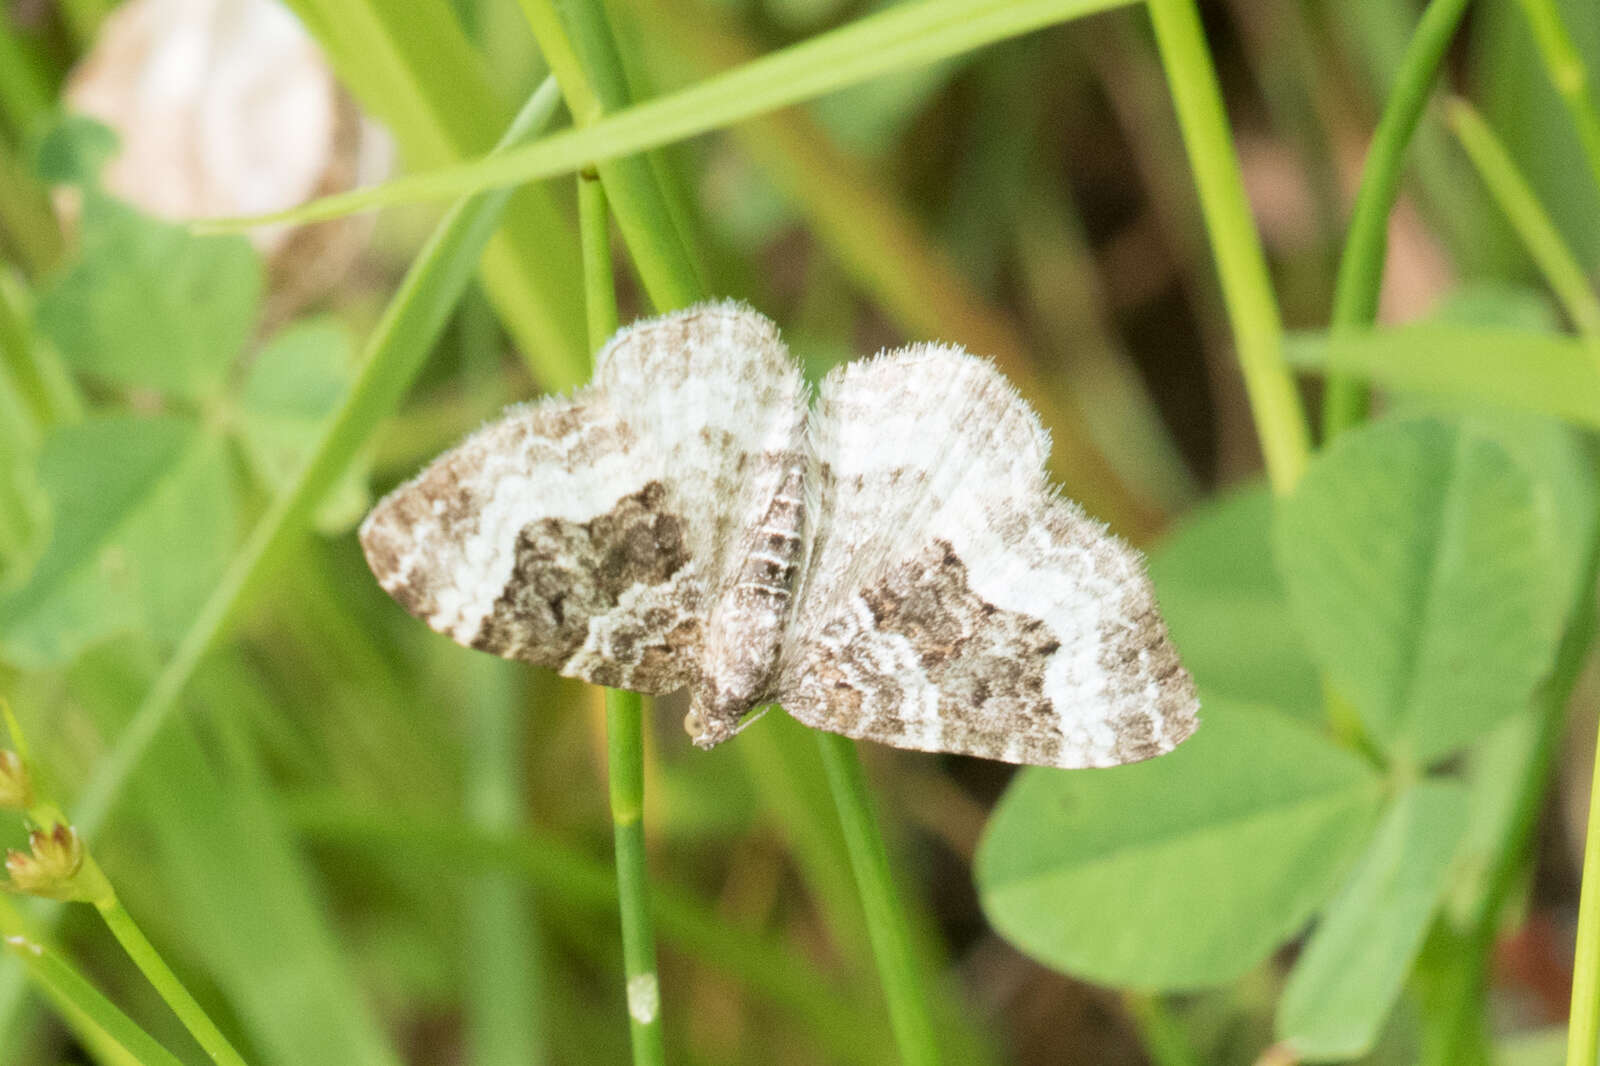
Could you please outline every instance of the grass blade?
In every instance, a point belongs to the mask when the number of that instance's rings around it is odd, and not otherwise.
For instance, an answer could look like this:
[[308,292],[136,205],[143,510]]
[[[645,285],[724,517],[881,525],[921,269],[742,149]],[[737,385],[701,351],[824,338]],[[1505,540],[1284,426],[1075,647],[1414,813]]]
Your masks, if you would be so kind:
[[[1330,324],[1336,330],[1366,328],[1376,320],[1387,241],[1387,222],[1398,194],[1404,154],[1416,130],[1443,58],[1470,0],[1433,0],[1425,11],[1403,59],[1374,135],[1358,190],[1340,263]],[[1331,437],[1364,417],[1367,400],[1365,382],[1339,375],[1328,378],[1323,404],[1324,436]]]
[[864,910],[902,1062],[910,1066],[927,1066],[941,1061],[921,975],[914,961],[903,907],[898,900],[886,852],[854,741],[831,733],[815,733],[839,813]]
[[1390,388],[1421,391],[1553,415],[1584,426],[1600,427],[1600,384],[1581,341],[1559,334],[1426,323],[1350,333],[1293,334],[1286,349],[1292,365],[1369,379]]
[[1490,192],[1512,224],[1574,325],[1591,343],[1598,365],[1600,361],[1600,297],[1596,296],[1583,269],[1501,142],[1478,113],[1464,101],[1454,100],[1447,111],[1450,124]]
[[32,979],[71,1021],[77,1030],[87,1035],[99,1049],[117,1056],[120,1061],[145,1066],[182,1066],[179,1060],[160,1045],[53,951],[23,936],[8,936],[5,942],[12,954],[21,961]]
[[560,175],[708,132],[883,75],[924,65],[1051,24],[1126,5],[1130,0],[926,0],[895,6],[671,94],[613,113],[580,130],[563,131],[514,152],[397,179],[376,187],[324,198],[285,213],[199,224],[206,231],[228,232],[272,221],[314,221],[390,205],[444,199]]
[[1254,225],[1214,71],[1194,0],[1149,0],[1148,8],[1192,166],[1234,334],[1236,346],[1268,472],[1275,492],[1286,493],[1303,473],[1309,454],[1309,436],[1298,392],[1283,359],[1281,322],[1259,234]]

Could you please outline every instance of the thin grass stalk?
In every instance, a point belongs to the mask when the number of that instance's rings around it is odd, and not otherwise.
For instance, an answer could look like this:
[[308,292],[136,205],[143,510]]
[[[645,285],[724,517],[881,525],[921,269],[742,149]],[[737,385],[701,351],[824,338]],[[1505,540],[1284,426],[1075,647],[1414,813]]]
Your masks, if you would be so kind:
[[578,198],[586,306],[586,321],[591,354],[596,353],[617,330],[619,318],[611,260],[610,235],[607,195],[596,173],[586,172],[578,179]]
[[902,1063],[906,1066],[935,1066],[941,1059],[922,978],[914,959],[904,913],[889,867],[889,861],[855,743],[846,737],[819,731],[815,734],[845,835]]
[[[129,957],[210,1058],[220,1066],[246,1066],[243,1058],[179,979],[122,904],[114,887],[93,856],[85,849],[79,869],[71,876],[72,898],[91,904]],[[36,766],[27,738],[9,704],[0,699],[0,715],[26,775]],[[36,794],[26,810],[29,823],[46,830],[71,824],[56,802]]]
[[[634,1066],[659,1066],[666,1061],[660,1011],[660,993],[651,910],[643,816],[644,804],[644,734],[643,699],[638,693],[609,689],[605,691],[609,800],[613,824],[617,886],[624,959],[625,991]],[[617,312],[609,243],[609,224],[606,193],[597,175],[585,174],[579,177],[579,214],[590,347],[597,351],[617,329]]]
[[660,1006],[660,992],[650,905],[643,817],[644,762],[643,741],[643,698],[637,693],[607,689],[606,696],[607,748],[618,890],[632,1055],[635,1066],[659,1066],[665,1062]]
[[1281,321],[1259,235],[1253,221],[1212,62],[1194,0],[1149,0],[1147,5],[1196,183],[1220,278],[1222,289],[1269,479],[1276,494],[1291,490],[1308,463],[1310,439],[1297,387],[1283,358]]
[[221,1066],[247,1066],[244,1059],[175,974],[113,893],[107,899],[94,901],[96,909],[123,949],[213,1062]]
[[1511,223],[1600,368],[1600,302],[1580,262],[1565,241],[1531,187],[1493,131],[1470,105],[1460,99],[1451,101],[1447,113],[1449,123],[1489,191]]
[[1586,834],[1574,959],[1572,993],[1568,1025],[1567,1066],[1593,1066],[1600,1058],[1600,744],[1597,744],[1591,781],[1591,791]]
[[107,1062],[145,1066],[182,1066],[181,1061],[162,1046],[93,986],[54,950],[24,935],[6,935],[5,945],[20,962],[33,981],[96,1051],[106,1056]]
[[[1387,242],[1388,219],[1398,195],[1405,154],[1417,128],[1450,42],[1471,0],[1431,0],[1408,45],[1369,148],[1339,264],[1330,322],[1333,332],[1368,328],[1376,321]],[[1364,419],[1370,393],[1365,380],[1346,374],[1330,374],[1326,380],[1323,402],[1323,433],[1326,440]]]
[[[887,856],[852,741],[819,732],[829,781],[843,824],[902,1059],[918,1066],[937,1062],[931,1017],[888,865]],[[638,878],[632,891],[645,892],[642,827],[627,834],[618,807],[630,818],[639,818],[638,793],[642,791],[642,745],[635,752],[632,732],[638,705],[623,693],[607,692],[607,716],[619,882],[623,893],[624,947],[629,976],[629,1000],[636,1063],[641,1060],[640,1031],[647,1024],[658,1028],[659,990],[646,912],[634,916],[637,935],[629,944],[629,876]],[[636,264],[656,306],[666,310],[704,295],[692,263],[675,229],[664,197],[644,159],[639,158],[636,170],[624,170],[620,182],[604,163],[597,166]],[[590,62],[587,72],[603,107],[627,104],[625,78],[601,5],[567,9],[569,24],[578,30],[577,50]],[[599,245],[597,211],[591,208],[587,249]],[[630,230],[617,196],[625,196],[636,224]],[[628,789],[619,795],[619,783]]]
[[[593,169],[605,187],[609,206],[626,240],[633,263],[658,310],[667,311],[687,306],[703,296],[704,290],[696,265],[673,221],[667,198],[646,155],[630,155],[595,163]],[[603,3],[567,4],[557,11],[553,0],[520,0],[542,49],[552,56],[552,70],[560,80],[576,125],[581,128],[594,124],[608,112],[626,108],[631,102],[626,76]]]
[[1552,83],[1571,117],[1597,192],[1600,192],[1600,115],[1590,91],[1587,68],[1561,16],[1555,0],[1519,0],[1538,47],[1541,58]]

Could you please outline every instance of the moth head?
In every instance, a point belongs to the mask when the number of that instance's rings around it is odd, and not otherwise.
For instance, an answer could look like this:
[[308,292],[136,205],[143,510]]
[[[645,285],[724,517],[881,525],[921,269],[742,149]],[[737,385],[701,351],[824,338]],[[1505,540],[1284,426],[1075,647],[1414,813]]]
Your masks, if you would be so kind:
[[696,746],[705,749],[709,749],[732,737],[759,719],[772,705],[753,708],[746,702],[724,704],[702,699],[697,693],[684,720],[685,729]]

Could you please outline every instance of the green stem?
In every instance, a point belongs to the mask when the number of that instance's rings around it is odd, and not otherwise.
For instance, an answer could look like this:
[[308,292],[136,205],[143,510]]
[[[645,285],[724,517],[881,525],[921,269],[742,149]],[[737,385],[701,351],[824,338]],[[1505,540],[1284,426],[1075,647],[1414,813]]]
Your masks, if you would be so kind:
[[845,737],[818,731],[816,737],[845,836],[902,1062],[910,1066],[936,1064],[940,1058],[921,976],[914,960],[904,914],[889,868],[888,858],[855,744]]
[[607,689],[606,698],[610,804],[612,813],[630,1029],[634,1066],[651,1066],[665,1062],[660,1013],[660,996],[649,898],[643,818],[643,699],[636,693]]
[[1154,1066],[1197,1066],[1198,1060],[1182,1029],[1161,997],[1157,995],[1126,992],[1122,996],[1124,1007],[1139,1031],[1144,1050]]
[[[666,311],[692,304],[704,295],[694,262],[675,225],[668,202],[647,157],[641,154],[599,162],[593,168],[605,186],[611,209],[627,241],[633,262],[657,310]],[[631,103],[626,77],[603,3],[564,4],[558,12],[554,0],[522,0],[522,7],[560,83],[577,126],[585,127],[601,119],[606,112],[624,109]]]
[[[458,204],[447,213],[408,272],[369,341],[360,373],[336,412],[325,422],[317,443],[290,487],[276,498],[222,578],[78,802],[77,828],[87,837],[93,837],[119,799],[131,775],[171,716],[200,661],[221,637],[231,616],[262,578],[279,551],[305,528],[313,511],[378,424],[404,397],[471,276],[511,192],[501,191]],[[553,79],[546,79],[505,133],[501,146],[518,143],[546,125],[559,99]]]
[[1563,307],[1600,365],[1600,299],[1591,287],[1586,274],[1527,181],[1491,129],[1468,103],[1453,99],[1447,111],[1449,123],[1496,202],[1508,218]]
[[108,1061],[132,1062],[142,1066],[182,1066],[180,1060],[167,1051],[50,948],[24,935],[7,935],[5,945],[21,961],[32,981],[41,988],[77,1032]]
[[1305,469],[1309,454],[1309,435],[1300,398],[1282,353],[1282,327],[1259,234],[1254,226],[1217,81],[1194,0],[1149,0],[1147,6],[1198,190],[1203,215],[1210,236],[1239,359],[1270,481],[1276,493],[1287,493]]
[[1521,4],[1549,76],[1573,121],[1597,191],[1600,191],[1600,116],[1589,90],[1588,74],[1581,55],[1560,15],[1555,0],[1521,0]]
[[591,352],[597,352],[617,329],[618,315],[611,258],[609,221],[606,193],[597,175],[586,172],[578,178],[578,199],[588,334]]
[[220,1066],[245,1066],[245,1061],[173,972],[113,893],[109,898],[95,901],[95,905],[105,923],[131,959],[212,1060]]
[[1567,1066],[1594,1066],[1600,1053],[1600,745],[1597,745],[1592,776],[1574,960],[1572,995],[1568,1027]]
[[[605,693],[610,806],[612,813],[627,1000],[633,1061],[640,1066],[666,1062],[660,1017],[660,988],[656,960],[643,821],[644,764],[643,745],[643,699],[638,693],[607,689]],[[596,350],[616,331],[617,315],[609,242],[607,197],[598,177],[584,173],[578,177],[579,214],[590,346]]]
[[[1431,0],[1408,45],[1372,140],[1351,217],[1336,282],[1330,325],[1334,331],[1368,328],[1376,321],[1387,242],[1387,222],[1398,194],[1404,156],[1417,128],[1448,47],[1470,0]],[[1364,380],[1336,373],[1327,379],[1323,402],[1323,432],[1329,439],[1365,418],[1369,395]]]

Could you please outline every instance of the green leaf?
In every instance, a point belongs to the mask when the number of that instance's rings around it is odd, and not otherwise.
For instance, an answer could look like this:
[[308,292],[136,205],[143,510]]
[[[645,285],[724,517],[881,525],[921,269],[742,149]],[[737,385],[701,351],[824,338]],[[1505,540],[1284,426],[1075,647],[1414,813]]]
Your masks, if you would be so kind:
[[81,248],[75,262],[41,295],[36,311],[37,328],[54,343],[70,366],[111,383],[195,398],[214,395],[254,327],[261,286],[261,267],[256,254],[244,237],[195,237],[182,227],[154,220],[100,193],[86,193]]
[[[254,359],[237,399],[237,426],[240,443],[257,477],[276,493],[288,489],[313,446],[324,419],[337,407],[352,377],[352,355],[349,334],[334,320],[314,320],[293,325],[277,335]],[[350,528],[369,507],[365,464],[353,463],[321,503],[316,519],[318,528],[331,532]]]
[[1467,789],[1448,781],[1424,781],[1403,792],[1391,805],[1367,849],[1317,927],[1291,973],[1278,1007],[1276,1031],[1302,1061],[1333,1061],[1358,1057],[1370,1050],[1398,996],[1449,881],[1450,868],[1466,827]]
[[1528,471],[1496,440],[1459,422],[1391,418],[1344,434],[1316,459],[1291,495],[1281,503],[1277,523],[1277,554],[1297,620],[1318,660],[1355,705],[1371,733],[1397,757],[1426,764],[1474,740],[1522,707],[1551,661],[1567,606],[1553,554],[1557,547],[1552,508]]
[[1047,965],[1095,982],[1142,989],[1185,989],[1221,983],[1241,975],[1296,931],[1332,892],[1367,835],[1380,802],[1380,783],[1365,763],[1279,713],[1214,700],[1203,708],[1199,733],[1171,754],[1137,765],[1092,771],[1026,770],[1015,779],[988,825],[975,865],[981,901],[994,927],[1016,946]]
[[163,639],[179,635],[218,578],[234,541],[235,501],[222,448],[188,420],[176,417],[146,418],[118,415],[95,418],[57,430],[45,443],[39,466],[39,484],[52,510],[52,536],[27,582],[0,601],[0,649],[16,664],[35,669],[65,663],[89,644],[124,629],[144,629]]
[[1272,501],[1268,490],[1260,484],[1197,507],[1158,546],[1148,561],[1162,611],[1184,663],[1198,683],[1204,706],[1217,697],[1269,705],[1318,722],[1323,714],[1321,680],[1292,620],[1286,595],[1271,556]]
[[1421,391],[1449,397],[1467,398],[1513,409],[1548,414],[1589,427],[1600,427],[1600,376],[1582,344],[1572,337],[1545,331],[1438,324],[1423,324],[1340,334],[1302,333],[1287,337],[1285,353],[1292,366],[1359,375],[1385,387]]

